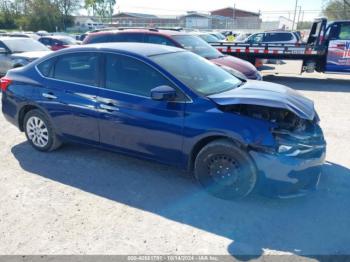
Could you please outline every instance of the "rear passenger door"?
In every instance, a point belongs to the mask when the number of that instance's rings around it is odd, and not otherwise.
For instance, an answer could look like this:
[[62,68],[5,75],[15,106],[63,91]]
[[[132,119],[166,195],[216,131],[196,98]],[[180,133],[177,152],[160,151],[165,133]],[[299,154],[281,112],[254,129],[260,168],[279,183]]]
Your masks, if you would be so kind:
[[58,132],[67,138],[81,142],[92,143],[99,143],[98,123],[97,119],[99,115],[96,108],[97,102],[96,100],[99,86],[100,54],[91,52],[81,52],[62,55],[39,64],[38,69],[44,78],[44,83],[43,87],[37,89],[37,100],[41,106],[45,108],[49,113]]
[[101,117],[99,122],[101,143],[105,146],[118,149],[123,151],[135,153],[144,157],[156,159],[163,162],[179,163],[182,156],[182,137],[185,103],[185,97],[181,91],[177,89],[178,93],[178,100],[173,102],[161,101],[155,101],[150,98],[151,89],[163,85],[167,85],[176,88],[173,84],[158,71],[144,62],[129,56],[118,54],[108,54],[105,58],[105,80],[104,87],[99,94],[98,98]]

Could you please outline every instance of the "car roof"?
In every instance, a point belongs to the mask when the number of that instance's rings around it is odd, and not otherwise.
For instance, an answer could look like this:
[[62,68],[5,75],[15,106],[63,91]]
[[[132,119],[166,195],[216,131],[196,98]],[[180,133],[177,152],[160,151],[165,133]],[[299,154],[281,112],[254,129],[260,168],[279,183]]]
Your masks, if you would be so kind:
[[47,36],[43,36],[40,38],[47,38],[58,39],[71,38],[75,39],[73,37],[66,35],[68,36],[64,35],[49,35]]
[[138,29],[134,28],[126,29],[128,28],[123,28],[119,29],[111,30],[96,32],[90,34],[97,35],[117,34],[120,33],[143,33],[165,35],[169,36],[178,35],[185,35],[188,33],[179,31],[171,30],[160,30],[151,28],[147,28],[141,29],[143,28]]
[[163,54],[170,53],[180,52],[185,52],[185,50],[180,48],[170,46],[144,43],[119,42],[114,42],[112,43],[103,43],[91,44],[80,46],[72,47],[65,49],[59,52],[63,53],[71,51],[82,51],[86,50],[91,51],[95,50],[112,51],[126,52],[147,57]]
[[192,31],[194,32],[190,32],[187,34],[194,35],[209,35],[212,33],[206,32],[200,32]]
[[279,30],[281,31],[277,30],[275,31],[271,30],[273,31],[266,31],[263,33],[294,33],[294,31],[287,31]]
[[12,41],[17,40],[23,41],[25,39],[32,39],[33,41],[35,40],[29,37],[27,38],[19,37],[15,37],[5,36],[0,38],[1,41],[6,40],[4,41],[8,40]]

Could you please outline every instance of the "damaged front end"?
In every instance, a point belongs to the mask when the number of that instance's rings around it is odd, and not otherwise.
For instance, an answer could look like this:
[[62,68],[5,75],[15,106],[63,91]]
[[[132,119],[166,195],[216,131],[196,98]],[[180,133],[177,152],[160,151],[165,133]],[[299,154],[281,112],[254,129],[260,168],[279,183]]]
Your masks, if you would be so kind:
[[326,153],[326,143],[321,129],[319,125],[319,118],[314,108],[314,103],[294,90],[282,85],[267,82],[247,81],[245,84],[238,88],[221,93],[209,96],[209,99],[215,102],[218,108],[223,112],[242,116],[245,120],[254,119],[258,119],[267,123],[269,127],[269,139],[265,140],[258,135],[267,136],[266,132],[257,128],[254,135],[259,139],[254,139],[247,142],[249,152],[255,163],[257,169],[260,174],[259,180],[264,181],[261,192],[281,197],[286,197],[298,195],[302,195],[306,192],[316,188],[319,180]]
[[263,120],[273,123],[275,127],[271,129],[271,131],[275,139],[275,147],[265,147],[262,145],[256,144],[248,145],[253,149],[270,153],[281,154],[294,157],[306,155],[315,151],[324,150],[326,146],[326,143],[324,139],[323,133],[319,125],[319,118],[316,113],[315,116],[312,120],[304,119],[299,117],[292,112],[286,109],[266,107],[267,106],[253,105],[244,105],[241,104],[237,105],[230,105],[218,106],[222,111],[235,113],[241,115]]
[[260,172],[258,190],[263,194],[283,198],[287,198],[305,195],[308,192],[316,189],[319,181],[325,159],[326,151],[326,143],[324,139],[323,133],[319,125],[319,119],[317,115],[311,120],[301,118],[293,113],[285,109],[253,105],[228,105],[219,107],[222,111],[234,113],[240,115],[268,121],[273,124],[271,130],[275,142],[274,146],[257,143],[248,145],[250,154],[254,160],[259,174]]

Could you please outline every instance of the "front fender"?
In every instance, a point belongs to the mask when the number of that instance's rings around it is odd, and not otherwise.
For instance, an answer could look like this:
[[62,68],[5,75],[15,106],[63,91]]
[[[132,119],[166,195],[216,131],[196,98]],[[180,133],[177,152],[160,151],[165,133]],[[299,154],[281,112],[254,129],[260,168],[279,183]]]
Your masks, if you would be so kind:
[[[210,108],[212,109],[193,111],[188,110],[186,113],[184,128],[184,138],[183,151],[185,156],[187,156],[187,161],[192,158],[192,153],[194,148],[203,141],[212,141],[212,138],[227,138],[236,142],[245,147],[248,147],[252,145],[259,147],[271,147],[275,146],[275,140],[270,130],[275,127],[275,124],[267,121],[237,114],[233,112],[223,112],[216,108]],[[189,104],[189,110],[191,107]]]

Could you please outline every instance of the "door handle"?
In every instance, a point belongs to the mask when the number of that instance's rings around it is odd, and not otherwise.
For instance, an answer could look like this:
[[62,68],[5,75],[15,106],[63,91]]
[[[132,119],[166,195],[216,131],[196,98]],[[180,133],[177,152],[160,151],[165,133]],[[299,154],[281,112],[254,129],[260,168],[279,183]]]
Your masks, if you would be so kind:
[[56,96],[51,93],[42,93],[42,96],[48,99],[52,99],[50,100],[54,99],[57,99],[57,96]]
[[99,105],[101,109],[103,109],[107,111],[119,111],[119,108],[115,106],[106,104],[101,104]]

